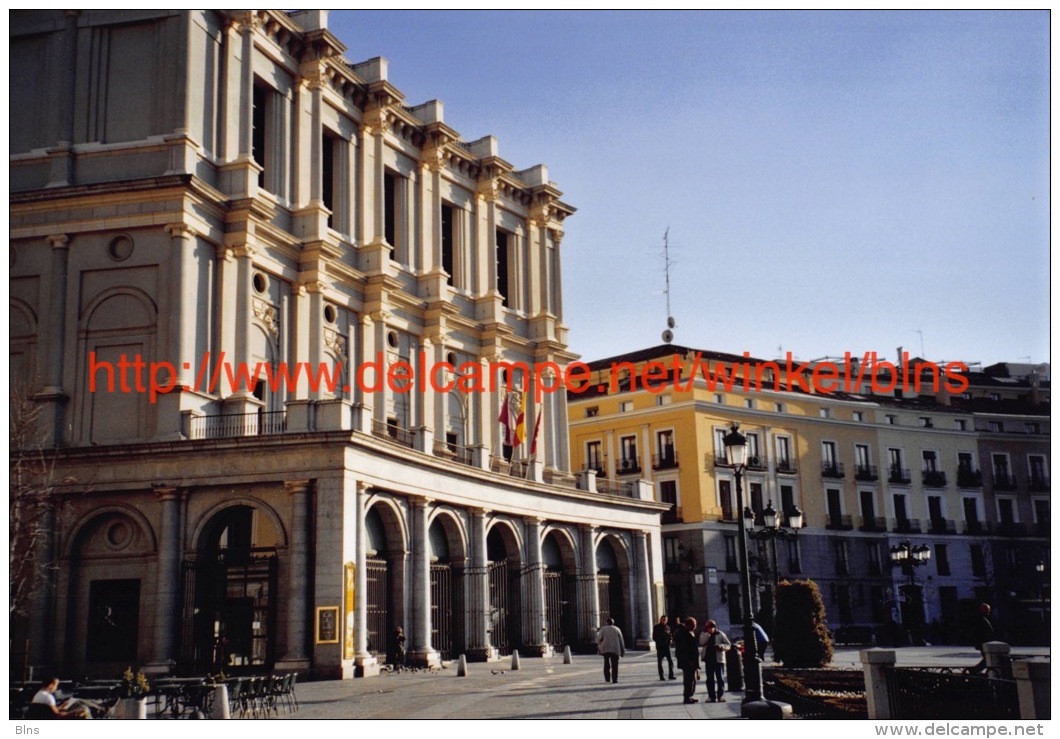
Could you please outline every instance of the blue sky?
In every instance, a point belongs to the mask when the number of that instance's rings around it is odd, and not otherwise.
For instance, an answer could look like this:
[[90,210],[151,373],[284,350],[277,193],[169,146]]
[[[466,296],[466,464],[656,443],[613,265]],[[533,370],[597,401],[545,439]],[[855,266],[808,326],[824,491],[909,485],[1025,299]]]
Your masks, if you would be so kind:
[[666,323],[661,237],[670,228],[672,313],[677,319],[676,344],[773,358],[781,347],[802,359],[872,350],[893,358],[897,345],[919,355],[922,337],[928,359],[974,361],[1047,361],[1049,345],[1049,19],[1048,12],[688,12],[332,11],[329,24],[354,62],[378,55],[388,58],[390,79],[413,105],[436,97],[445,103],[446,120],[468,141],[489,133],[498,137],[501,155],[519,169],[543,162],[578,213],[568,219],[563,243],[565,306],[571,349],[589,360],[655,345]]

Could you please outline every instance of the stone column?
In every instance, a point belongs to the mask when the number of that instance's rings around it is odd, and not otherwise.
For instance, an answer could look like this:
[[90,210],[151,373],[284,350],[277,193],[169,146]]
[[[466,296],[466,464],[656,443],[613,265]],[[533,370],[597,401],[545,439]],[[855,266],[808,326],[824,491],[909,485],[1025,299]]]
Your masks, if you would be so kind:
[[431,632],[430,551],[428,531],[428,506],[431,500],[427,498],[414,497],[409,500],[411,509],[412,569],[413,573],[411,602],[412,610],[412,627],[409,641],[408,658],[414,665],[429,666],[440,664],[440,654],[431,647]]
[[577,579],[579,584],[581,635],[585,646],[595,648],[597,631],[600,626],[599,596],[597,584],[597,571],[595,551],[595,533],[598,527],[591,525],[584,525],[580,527],[581,537],[581,566]]
[[[35,396],[41,407],[42,431],[44,435],[43,444],[50,447],[60,444],[65,439],[63,418],[65,402],[68,396],[63,387],[65,348],[66,316],[69,248],[70,238],[63,233],[46,237],[51,249],[50,277],[47,290],[47,320],[43,322],[43,338],[38,347],[37,367],[43,368],[42,376],[44,385]],[[25,378],[25,392],[30,391],[29,378]]]
[[555,268],[553,276],[554,286],[554,303],[552,312],[560,322],[563,316],[561,267],[562,261],[560,254],[560,246],[564,232],[558,229],[553,232],[553,242],[556,256],[555,263]]
[[894,650],[878,649],[867,649],[860,652],[863,667],[869,720],[892,720],[887,688],[886,671],[894,667],[896,656]]
[[355,577],[355,647],[354,668],[356,677],[364,677],[379,674],[379,666],[375,657],[368,650],[367,611],[368,607],[367,590],[367,535],[365,523],[366,509],[365,502],[370,488],[367,483],[358,482],[356,487],[355,508],[356,548]]
[[161,521],[159,530],[156,573],[156,592],[152,602],[152,610],[155,616],[153,647],[153,658],[145,671],[157,674],[169,673],[175,664],[174,646],[179,610],[180,582],[179,578],[180,566],[180,497],[175,487],[158,487],[154,492],[160,502],[161,510]]
[[190,370],[183,366],[187,363],[197,368],[199,358],[193,357],[195,338],[195,292],[188,300],[185,291],[189,285],[195,285],[196,281],[187,281],[188,267],[194,264],[194,230],[185,223],[171,223],[165,227],[171,238],[169,281],[170,298],[168,311],[170,332],[165,360],[173,363],[177,370],[176,383],[178,388],[190,384]]
[[285,490],[290,495],[291,514],[289,552],[288,556],[286,654],[277,664],[277,670],[303,670],[309,668],[309,660],[306,654],[307,626],[309,619],[307,606],[309,581],[308,556],[309,529],[308,524],[308,480],[284,481]]
[[489,641],[489,591],[486,540],[486,517],[489,511],[484,509],[471,509],[471,566],[467,568],[466,573],[469,586],[469,600],[467,638],[467,660],[474,662],[482,662],[487,660],[492,652]]
[[[432,355],[432,348],[433,344],[430,338],[425,337],[421,339],[420,354],[425,358],[421,368],[417,355],[411,358],[417,375],[416,384],[422,383],[422,391],[413,391],[410,399],[415,415],[416,448],[420,451],[429,454],[433,454],[435,433],[434,423],[435,419],[435,402],[436,394],[428,377],[419,377],[421,369],[429,369],[433,360]],[[444,441],[444,426],[437,432]]]
[[653,616],[651,607],[652,595],[652,585],[647,542],[647,534],[642,531],[634,531],[634,569],[635,587],[630,591],[638,593],[635,605],[636,613],[636,622],[633,633],[635,647],[639,649],[654,650],[654,643],[651,637],[651,632],[653,624]]
[[1050,719],[1051,715],[1050,667],[1051,663],[1049,659],[1035,658],[1033,659],[1017,659],[1012,662],[1013,675],[1016,681],[1019,704],[1019,718],[1024,721]]
[[524,640],[525,653],[529,656],[546,656],[549,652],[549,648],[545,641],[545,633],[546,621],[544,591],[544,575],[545,565],[542,559],[542,548],[541,531],[543,519],[536,517],[526,517],[524,520],[526,528],[527,569],[525,578],[526,612]]

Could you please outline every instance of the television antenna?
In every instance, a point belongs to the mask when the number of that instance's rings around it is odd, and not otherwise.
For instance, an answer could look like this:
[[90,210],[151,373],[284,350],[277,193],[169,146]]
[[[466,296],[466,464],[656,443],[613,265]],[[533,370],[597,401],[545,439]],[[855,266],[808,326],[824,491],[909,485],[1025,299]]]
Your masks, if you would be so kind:
[[668,344],[672,342],[673,338],[673,330],[676,326],[676,322],[671,313],[670,296],[670,273],[671,261],[669,255],[668,238],[669,226],[664,233],[664,244],[665,288],[664,293],[666,297],[667,327],[662,333],[662,340]]

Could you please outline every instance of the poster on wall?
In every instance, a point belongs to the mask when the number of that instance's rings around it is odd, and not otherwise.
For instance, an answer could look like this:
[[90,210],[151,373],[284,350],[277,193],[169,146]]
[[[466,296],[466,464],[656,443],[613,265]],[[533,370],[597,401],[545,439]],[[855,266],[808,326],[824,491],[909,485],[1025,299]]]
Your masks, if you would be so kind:
[[348,660],[354,658],[355,654],[354,627],[355,611],[354,591],[355,583],[355,562],[347,562],[344,566],[344,621],[343,658]]

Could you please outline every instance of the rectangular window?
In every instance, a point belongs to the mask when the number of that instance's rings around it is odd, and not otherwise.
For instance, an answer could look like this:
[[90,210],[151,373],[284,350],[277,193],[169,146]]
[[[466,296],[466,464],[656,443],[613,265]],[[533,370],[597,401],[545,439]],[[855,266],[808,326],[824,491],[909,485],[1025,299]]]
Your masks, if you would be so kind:
[[335,187],[334,177],[336,168],[334,160],[336,147],[333,135],[325,128],[322,135],[321,148],[321,197],[324,206],[331,212],[328,216],[328,228],[334,228],[334,213],[335,203],[334,199]]
[[966,420],[964,419],[955,419],[954,424],[956,430],[961,431],[965,431],[967,427]]
[[989,421],[989,430],[994,433],[1003,433],[1004,427],[1003,422],[999,421]]
[[601,441],[592,441],[586,443],[586,468],[596,470],[598,475],[603,475],[601,449]]
[[897,425],[897,416],[889,414],[885,416],[887,425]]
[[759,466],[761,463],[761,455],[759,434],[753,432],[747,434],[747,462],[749,466]]
[[633,412],[634,406],[633,401],[624,401],[620,403],[620,407],[619,409],[621,413]]
[[836,575],[845,575],[849,574],[849,567],[847,541],[844,539],[832,539]]
[[754,405],[753,404],[753,400],[747,397],[744,401],[745,408],[749,409],[753,409]]
[[1046,469],[1045,457],[1041,455],[1028,455],[1028,464],[1030,476],[1030,484],[1032,489],[1037,490],[1048,490],[1048,475]]
[[933,427],[932,419],[929,417],[919,417],[918,422],[919,426],[925,428],[929,428]]
[[859,411],[852,411],[852,417],[854,421],[859,422],[864,421],[864,416],[863,412]]
[[869,445],[859,444],[855,444],[855,455],[856,463],[859,472],[866,470],[871,466]]
[[842,525],[841,491],[837,489],[826,489],[829,526],[838,527]]
[[668,510],[663,512],[662,517],[662,523],[675,523],[678,521],[677,514],[677,481],[669,480],[660,482],[660,502],[671,506]]
[[935,558],[938,576],[949,576],[951,573],[948,557],[948,545],[944,544],[936,544],[935,549]]
[[719,504],[722,510],[722,519],[728,521],[735,520],[731,483],[729,480],[718,480]]
[[509,234],[497,228],[496,233],[496,251],[495,255],[496,267],[497,291],[501,294],[503,305],[509,306]]
[[986,577],[986,564],[983,545],[979,544],[970,544],[971,567],[973,576],[978,577]]
[[677,537],[665,537],[664,540],[665,563],[668,568],[676,567],[679,562],[679,541]]
[[862,514],[865,527],[875,527],[874,493],[869,490],[861,490],[860,494]]
[[450,204],[442,203],[441,208],[440,220],[441,242],[441,267],[447,273],[447,283],[454,286],[454,266],[455,232],[454,208]]
[[776,444],[777,460],[777,465],[779,469],[790,469],[791,465],[790,442],[790,437],[778,436],[775,440]]
[[1027,422],[1025,426],[1026,433],[1033,434],[1040,434],[1041,430],[1040,423],[1036,422]]
[[750,501],[750,506],[755,515],[756,522],[760,521],[762,512],[764,508],[763,501],[763,487],[761,483],[755,482],[749,483]]
[[774,406],[775,412],[780,413],[784,413],[784,404],[779,402],[774,404]]
[[980,519],[978,509],[978,499],[971,497],[964,497],[962,501],[965,519],[969,523],[977,523]]
[[1015,522],[1015,501],[1010,498],[1005,498],[999,497],[997,501],[999,517],[999,523],[1003,526],[1009,526]]
[[714,401],[716,404],[723,405],[724,403],[724,399],[723,395],[719,393],[714,395]]
[[935,451],[927,450],[922,451],[923,467],[923,472],[937,472],[937,459]]
[[788,558],[788,568],[791,573],[801,573],[801,559],[799,545],[799,540],[796,538],[787,540]]
[[780,485],[780,489],[782,509],[785,515],[790,515],[795,506],[793,490],[793,486],[789,485]]
[[736,538],[732,536],[724,536],[725,550],[725,567],[726,571],[737,571],[739,566],[737,556]]
[[1006,489],[1011,489],[1015,486],[1014,476],[1010,474],[1008,456],[1005,454],[992,454],[992,460],[993,472],[995,487]]
[[904,467],[902,450],[897,448],[888,448],[889,472],[889,482],[908,482],[908,474]]
[[586,407],[586,418],[598,417],[599,413],[599,406],[594,406],[592,407]]
[[896,521],[900,527],[908,524],[908,517],[906,505],[906,496],[903,494],[897,494],[893,496],[893,501]]
[[868,566],[868,571],[869,575],[880,575],[882,571],[880,551],[880,546],[878,542],[869,542],[866,546]]
[[836,448],[835,442],[826,441],[822,443],[822,457],[823,463],[826,468],[835,468],[837,463]]
[[831,410],[827,408],[820,408],[819,411],[819,417],[826,419],[831,417]]
[[321,161],[321,197],[324,205],[330,212],[328,216],[328,227],[347,234],[351,229],[348,211],[348,197],[347,184],[348,174],[344,159],[347,153],[346,142],[340,135],[324,127],[322,134]]
[[271,90],[263,84],[256,81],[253,87],[252,98],[252,157],[255,163],[261,167],[258,177],[258,186],[266,190],[266,173],[271,164],[271,154],[267,154],[267,149],[272,137],[271,127],[268,123],[269,119]]
[[929,517],[933,527],[937,527],[944,519],[942,508],[942,499],[938,496],[928,496],[927,502],[928,502]]
[[619,473],[631,473],[638,472],[640,468],[637,452],[636,436],[625,436],[620,438],[621,459]]
[[402,206],[404,190],[402,178],[397,174],[387,171],[384,175],[384,237],[387,243],[392,247],[391,258],[398,259],[399,224],[402,218]]
[[726,435],[726,431],[722,429],[714,428],[714,451],[717,461],[722,464],[726,464],[728,463],[725,450],[724,439]]

